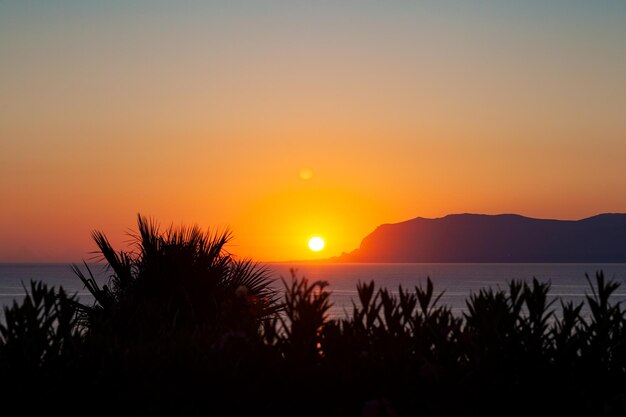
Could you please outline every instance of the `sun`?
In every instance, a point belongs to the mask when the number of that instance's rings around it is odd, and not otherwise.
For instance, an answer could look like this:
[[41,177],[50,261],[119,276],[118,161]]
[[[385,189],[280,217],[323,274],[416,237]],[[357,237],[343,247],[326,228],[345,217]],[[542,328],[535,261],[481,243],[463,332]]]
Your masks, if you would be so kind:
[[308,242],[309,249],[315,252],[319,252],[320,251],[324,248],[325,244],[324,240],[320,237],[319,236],[315,236],[311,238],[310,238]]

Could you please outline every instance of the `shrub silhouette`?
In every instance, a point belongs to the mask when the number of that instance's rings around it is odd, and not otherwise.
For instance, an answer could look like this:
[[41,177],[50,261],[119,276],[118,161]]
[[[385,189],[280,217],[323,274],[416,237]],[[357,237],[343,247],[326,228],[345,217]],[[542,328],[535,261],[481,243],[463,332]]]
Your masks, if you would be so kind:
[[[108,283],[100,287],[88,265],[73,267],[75,273],[95,298],[93,305],[77,304],[84,335],[81,363],[85,373],[96,376],[97,388],[83,393],[82,397],[88,404],[96,392],[116,399],[101,409],[102,414],[112,413],[120,403],[134,404],[125,411],[130,414],[181,414],[181,405],[191,413],[207,407],[211,400],[219,404],[231,402],[232,409],[243,414],[251,410],[252,403],[237,401],[234,396],[242,378],[249,383],[262,375],[258,365],[269,360],[261,338],[262,328],[281,309],[269,270],[264,266],[246,259],[238,260],[224,249],[231,237],[229,232],[214,233],[203,232],[197,227],[170,227],[162,232],[156,223],[138,215],[137,233],[133,235],[133,250],[116,252],[102,232],[94,232],[93,236],[110,274]],[[247,364],[245,371],[239,368]]]
[[65,384],[70,381],[78,363],[82,345],[82,339],[77,323],[77,317],[75,308],[76,298],[68,295],[61,289],[50,288],[44,283],[31,281],[29,289],[20,305],[15,300],[12,305],[4,307],[4,324],[0,324],[0,392],[6,401],[8,412],[10,403],[18,404],[17,400],[23,396],[29,400],[28,405],[34,407],[52,402],[58,393],[55,390],[56,384]]
[[[157,225],[139,216],[134,251],[116,253],[101,232],[93,235],[110,272],[110,282],[100,287],[88,267],[73,269],[95,298],[93,305],[78,304],[73,296],[34,282],[24,300],[5,308],[4,322],[0,327],[0,393],[22,405],[22,412],[62,412],[66,415],[86,409],[99,416],[121,411],[131,415],[202,415],[224,411],[231,415],[429,416],[524,415],[534,414],[623,416],[626,411],[626,312],[612,300],[620,284],[606,279],[601,271],[588,280],[590,292],[579,305],[552,300],[549,283],[512,281],[505,289],[485,288],[469,297],[465,314],[454,314],[447,305],[438,304],[443,293],[437,293],[429,277],[424,285],[393,292],[372,282],[357,284],[357,296],[344,318],[329,318],[330,294],[326,281],[312,282],[292,271],[291,281],[283,280],[284,292],[277,291],[267,269],[248,260],[239,261],[223,249],[230,237],[229,233],[206,234],[195,228],[170,228],[161,232]],[[69,409],[62,400],[72,391],[77,409]]]
[[0,355],[11,358],[11,362],[0,359],[0,364],[22,370],[35,370],[55,362],[61,362],[67,357],[75,353],[76,345],[81,338],[76,325],[75,297],[67,295],[63,289],[55,290],[40,282],[31,281],[29,290],[20,305],[15,300],[10,307],[4,306],[4,316],[5,324],[0,324]]
[[215,334],[238,331],[254,334],[262,321],[272,315],[279,307],[267,268],[249,260],[237,260],[224,249],[231,237],[229,232],[217,233],[203,232],[197,227],[170,227],[162,233],[156,223],[138,215],[138,231],[134,238],[134,252],[115,251],[103,233],[94,231],[93,237],[111,273],[109,284],[100,288],[86,263],[87,276],[75,265],[74,271],[95,298],[95,305],[80,305],[82,316],[88,329],[100,331],[105,327],[118,336],[138,338],[153,338],[173,330],[202,328],[204,333]]

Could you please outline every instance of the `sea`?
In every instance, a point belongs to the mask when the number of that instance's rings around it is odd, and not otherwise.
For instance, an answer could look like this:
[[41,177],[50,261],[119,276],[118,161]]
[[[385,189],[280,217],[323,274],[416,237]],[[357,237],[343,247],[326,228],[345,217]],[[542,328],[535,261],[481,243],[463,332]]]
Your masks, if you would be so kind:
[[[557,315],[560,308],[559,301],[579,303],[592,293],[586,275],[594,282],[597,271],[603,271],[605,278],[621,283],[613,298],[614,302],[626,302],[626,264],[522,263],[405,263],[401,264],[343,263],[267,263],[267,267],[271,274],[275,288],[281,292],[294,276],[298,278],[306,277],[309,281],[326,281],[331,295],[332,306],[329,312],[329,318],[343,318],[352,311],[352,301],[357,302],[357,283],[374,281],[377,288],[386,288],[393,293],[397,293],[400,287],[411,290],[418,286],[425,286],[428,277],[433,283],[436,294],[443,293],[438,303],[448,305],[453,313],[460,315],[467,311],[467,299],[472,294],[488,288],[506,290],[511,279],[531,282],[533,278],[551,284],[550,297],[555,300],[553,306]],[[84,303],[93,303],[93,298],[68,264],[0,264],[0,307],[6,307],[22,300],[29,288],[31,280],[42,281],[49,286],[62,287],[69,293],[74,294]],[[101,264],[88,265],[98,282],[106,284],[111,273]],[[1,311],[0,319],[4,320],[4,311]],[[589,314],[585,306],[582,314]],[[85,265],[78,265],[85,271]]]

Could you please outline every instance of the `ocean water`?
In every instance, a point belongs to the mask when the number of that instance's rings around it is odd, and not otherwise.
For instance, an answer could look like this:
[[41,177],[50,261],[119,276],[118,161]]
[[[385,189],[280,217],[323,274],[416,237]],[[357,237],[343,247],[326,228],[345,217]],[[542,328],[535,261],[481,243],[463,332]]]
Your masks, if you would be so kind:
[[[461,314],[467,310],[466,301],[470,295],[484,288],[506,289],[512,279],[530,282],[534,278],[551,284],[550,296],[556,299],[554,306],[560,311],[558,300],[580,303],[591,290],[585,274],[594,282],[596,271],[603,271],[606,278],[620,282],[621,286],[614,295],[614,301],[626,301],[626,264],[607,264],[603,265],[589,264],[510,264],[498,263],[492,264],[476,263],[468,264],[446,263],[417,264],[304,264],[296,265],[298,277],[304,276],[311,280],[328,280],[334,304],[331,313],[331,317],[341,317],[352,309],[352,300],[357,300],[356,286],[359,281],[364,282],[374,281],[377,287],[385,287],[395,294],[400,286],[404,289],[412,289],[418,286],[425,286],[428,276],[433,283],[435,295],[444,292],[439,303],[448,305],[454,313]],[[271,268],[281,277],[290,280],[291,272],[289,265],[275,264]],[[583,315],[589,311],[583,308]]]
[[[298,277],[305,277],[311,281],[322,280],[328,282],[333,306],[329,314],[334,318],[341,318],[352,309],[352,301],[357,299],[356,286],[358,282],[375,281],[377,287],[385,287],[396,293],[400,285],[405,289],[412,289],[416,286],[425,285],[427,277],[431,277],[436,294],[445,291],[439,303],[447,304],[456,314],[462,314],[466,309],[466,300],[471,294],[488,287],[505,289],[512,279],[530,281],[535,277],[540,281],[551,283],[551,296],[566,301],[582,302],[590,290],[585,274],[594,280],[596,271],[602,270],[606,277],[622,284],[615,294],[614,301],[626,301],[626,264],[436,264],[329,264],[307,263],[297,264],[273,263],[267,265],[271,271],[277,289],[283,289],[283,279],[290,283],[292,269]],[[77,295],[84,303],[92,303],[93,299],[68,264],[0,264],[0,307],[8,305],[15,301],[20,301],[29,285],[30,280],[42,281],[51,286],[61,286],[68,292]],[[97,280],[102,284],[108,281],[108,273],[102,265],[89,265]],[[559,310],[558,301],[554,306]]]

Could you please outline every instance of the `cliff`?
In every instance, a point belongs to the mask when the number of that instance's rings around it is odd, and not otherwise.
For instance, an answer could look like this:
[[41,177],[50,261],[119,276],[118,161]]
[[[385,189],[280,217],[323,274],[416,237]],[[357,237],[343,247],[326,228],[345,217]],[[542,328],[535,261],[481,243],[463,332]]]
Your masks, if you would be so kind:
[[512,214],[492,215],[466,214],[456,214],[437,219],[417,218],[400,223],[382,225],[362,240],[360,247],[351,253],[345,253],[334,260],[340,262],[485,262],[532,262],[543,263],[558,262],[587,263],[626,262],[626,214],[603,214],[576,221],[537,219]]

